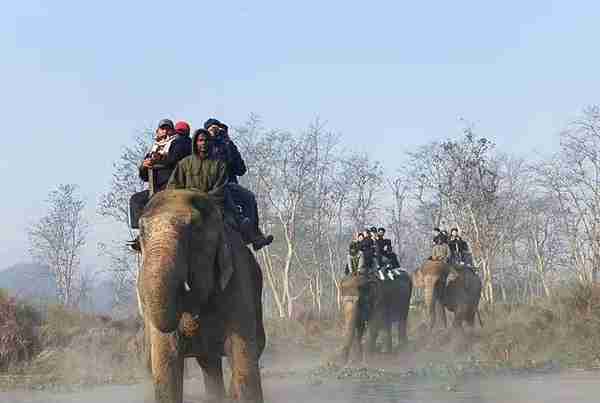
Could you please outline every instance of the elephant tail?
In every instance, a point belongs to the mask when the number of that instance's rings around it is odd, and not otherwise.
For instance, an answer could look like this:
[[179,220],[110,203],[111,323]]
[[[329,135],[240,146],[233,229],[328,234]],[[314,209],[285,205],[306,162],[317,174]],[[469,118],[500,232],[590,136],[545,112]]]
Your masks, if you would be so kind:
[[476,314],[478,318],[479,322],[481,328],[483,328],[483,324],[480,313],[479,309],[476,309]]

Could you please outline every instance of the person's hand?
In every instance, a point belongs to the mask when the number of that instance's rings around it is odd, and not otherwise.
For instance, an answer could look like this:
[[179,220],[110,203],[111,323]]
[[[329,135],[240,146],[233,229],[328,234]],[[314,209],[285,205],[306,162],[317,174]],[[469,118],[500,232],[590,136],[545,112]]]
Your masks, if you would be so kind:
[[152,168],[154,162],[153,159],[145,159],[142,164],[143,167],[146,168]]

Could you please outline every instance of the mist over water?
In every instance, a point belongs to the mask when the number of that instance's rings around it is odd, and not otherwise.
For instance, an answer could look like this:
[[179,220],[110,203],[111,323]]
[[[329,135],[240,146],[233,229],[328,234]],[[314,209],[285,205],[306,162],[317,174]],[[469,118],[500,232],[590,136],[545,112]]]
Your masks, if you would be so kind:
[[[570,371],[560,374],[499,377],[473,379],[451,385],[447,384],[421,380],[400,380],[396,383],[384,383],[360,381],[326,381],[319,385],[310,384],[302,377],[269,378],[264,380],[265,403],[299,403],[303,402],[324,403],[352,402],[357,403],[430,403],[442,402],[449,403],[555,403],[561,402],[596,403],[598,399],[600,374],[596,372],[582,371]],[[28,392],[24,391],[0,392],[0,403],[97,403],[114,402],[147,403],[153,402],[150,385],[134,385],[132,386],[107,386],[76,393],[50,394],[46,392]],[[184,403],[203,402],[203,388],[201,379],[186,380]]]

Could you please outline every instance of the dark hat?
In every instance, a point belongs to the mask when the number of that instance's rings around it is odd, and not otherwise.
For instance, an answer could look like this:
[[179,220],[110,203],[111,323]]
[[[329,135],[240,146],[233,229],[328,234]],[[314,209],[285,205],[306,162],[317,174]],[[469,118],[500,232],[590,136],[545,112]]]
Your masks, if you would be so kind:
[[172,120],[168,119],[163,119],[161,120],[160,120],[157,127],[160,128],[166,126],[170,128],[170,129],[174,129],[174,125]]
[[221,127],[223,127],[223,125],[219,120],[212,118],[210,118],[204,123],[203,127],[207,130],[210,126],[215,125]]
[[450,229],[450,232],[454,232],[453,231],[459,232],[459,231],[457,227],[454,227]]
[[371,232],[377,232],[377,228],[373,226],[374,227],[372,227],[368,230]]
[[433,231],[440,232],[441,231],[439,227],[435,227],[434,226]]
[[175,127],[175,131],[179,134],[185,135],[189,135],[190,131],[190,127],[188,123],[184,121],[180,121],[176,123]]
[[385,232],[385,228],[381,227],[379,229],[378,227],[378,232]]

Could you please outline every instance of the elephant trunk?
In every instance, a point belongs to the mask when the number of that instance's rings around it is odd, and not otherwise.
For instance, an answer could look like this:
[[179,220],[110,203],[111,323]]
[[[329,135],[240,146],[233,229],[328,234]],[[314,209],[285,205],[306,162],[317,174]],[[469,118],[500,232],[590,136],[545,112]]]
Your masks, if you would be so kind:
[[181,229],[166,226],[161,229],[160,234],[155,234],[148,240],[143,241],[143,264],[141,272],[140,285],[144,314],[159,331],[167,333],[175,331],[178,325],[180,317],[178,310],[178,294],[184,286],[187,276],[187,265],[184,248],[187,243],[182,237]]
[[436,278],[430,275],[426,275],[424,279],[424,293],[426,308],[427,316],[432,328],[435,324],[435,302],[434,297]]

